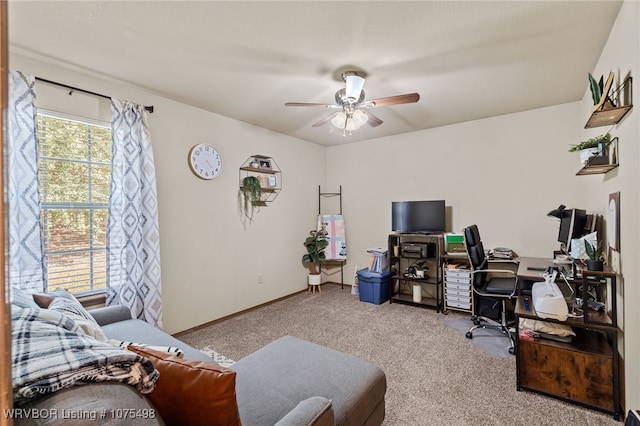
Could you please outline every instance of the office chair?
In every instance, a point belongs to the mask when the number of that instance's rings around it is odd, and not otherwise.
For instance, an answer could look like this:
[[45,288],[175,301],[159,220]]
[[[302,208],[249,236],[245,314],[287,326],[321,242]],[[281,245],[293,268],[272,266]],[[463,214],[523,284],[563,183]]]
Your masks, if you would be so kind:
[[517,287],[517,277],[514,271],[499,269],[488,269],[488,262],[480,236],[477,225],[472,225],[464,229],[464,241],[471,267],[472,286],[474,295],[473,318],[474,325],[466,333],[467,338],[472,339],[474,330],[481,328],[496,328],[506,335],[510,340],[509,353],[515,354],[514,338],[509,331],[509,324],[507,320],[507,301],[514,297]]

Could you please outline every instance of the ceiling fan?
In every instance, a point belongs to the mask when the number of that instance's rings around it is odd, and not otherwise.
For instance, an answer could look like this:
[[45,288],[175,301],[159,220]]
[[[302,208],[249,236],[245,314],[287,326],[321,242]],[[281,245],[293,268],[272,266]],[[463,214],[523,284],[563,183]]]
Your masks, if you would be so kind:
[[284,104],[287,106],[319,107],[339,110],[312,125],[312,127],[318,127],[330,122],[336,127],[342,129],[345,137],[348,131],[350,136],[352,130],[356,130],[365,124],[376,127],[384,122],[368,110],[375,107],[417,102],[420,98],[419,93],[413,93],[393,96],[370,100],[365,100],[365,93],[363,89],[366,79],[354,71],[344,71],[341,76],[345,83],[345,88],[338,90],[335,95],[335,104],[310,103],[298,102],[288,102]]

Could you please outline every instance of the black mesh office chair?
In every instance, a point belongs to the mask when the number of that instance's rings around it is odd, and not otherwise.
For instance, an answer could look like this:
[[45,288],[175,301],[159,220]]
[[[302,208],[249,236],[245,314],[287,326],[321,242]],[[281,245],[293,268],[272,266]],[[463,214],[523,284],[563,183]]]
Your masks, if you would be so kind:
[[493,269],[488,269],[488,260],[476,225],[472,225],[464,229],[464,242],[471,266],[472,278],[472,285],[474,294],[473,317],[474,326],[470,328],[466,334],[466,338],[473,339],[473,332],[479,328],[496,328],[506,335],[510,340],[509,353],[515,354],[514,339],[509,330],[509,324],[507,320],[507,301],[514,297],[517,287],[517,277],[515,272],[509,270]]

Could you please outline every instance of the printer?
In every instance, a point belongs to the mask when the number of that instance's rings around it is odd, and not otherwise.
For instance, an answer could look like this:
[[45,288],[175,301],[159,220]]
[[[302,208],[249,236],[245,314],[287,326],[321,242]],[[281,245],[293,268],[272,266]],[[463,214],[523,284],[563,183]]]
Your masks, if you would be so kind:
[[532,287],[532,297],[536,313],[541,318],[545,319],[547,318],[562,321],[566,321],[569,313],[567,304],[564,296],[555,282],[557,271],[554,270],[552,274],[544,274],[545,281],[534,283]]

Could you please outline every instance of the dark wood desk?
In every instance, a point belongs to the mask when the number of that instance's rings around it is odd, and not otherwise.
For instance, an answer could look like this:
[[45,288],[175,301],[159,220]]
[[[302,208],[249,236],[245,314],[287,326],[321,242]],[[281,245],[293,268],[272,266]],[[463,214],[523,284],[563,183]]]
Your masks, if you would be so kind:
[[[519,318],[541,320],[536,314],[534,302],[530,296],[520,295],[516,300],[514,312],[516,316],[516,357],[517,389],[531,391],[611,414],[618,420],[621,413],[619,367],[617,343],[616,300],[616,275],[608,270],[601,272],[587,272],[578,267],[579,279],[568,280],[572,286],[582,285],[584,293],[579,296],[586,297],[586,285],[602,285],[603,280],[609,281],[610,291],[614,299],[610,312],[587,311],[587,316],[569,319],[563,323],[549,318],[542,321],[562,324],[570,326],[576,334],[571,343],[565,343],[541,338],[534,340],[521,338]],[[544,270],[550,266],[555,266],[552,259],[527,257],[521,257],[517,274],[520,280],[543,281]],[[524,299],[528,299],[530,310],[525,310]]]
[[544,280],[543,275],[549,266],[554,266],[553,260],[549,258],[527,257],[519,257],[519,262],[517,272],[518,279],[542,281]]

